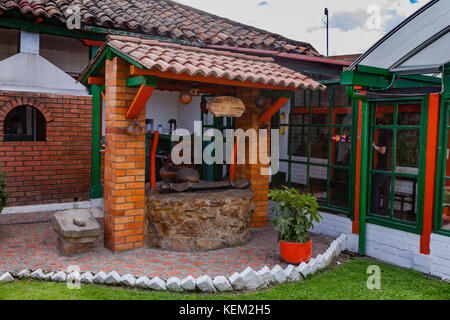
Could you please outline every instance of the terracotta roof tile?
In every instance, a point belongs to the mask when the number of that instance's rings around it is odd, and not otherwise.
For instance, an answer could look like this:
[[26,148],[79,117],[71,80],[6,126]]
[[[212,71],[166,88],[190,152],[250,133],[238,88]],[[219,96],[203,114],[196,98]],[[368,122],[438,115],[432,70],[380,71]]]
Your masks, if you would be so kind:
[[108,36],[108,40],[105,46],[109,46],[122,53],[148,69],[156,68],[161,71],[172,71],[178,74],[186,73],[192,76],[200,74],[205,77],[212,76],[219,78],[227,78],[231,80],[248,81],[256,83],[271,84],[284,87],[306,88],[316,90],[325,88],[325,86],[300,73],[277,64],[273,58],[252,56],[228,51],[221,51],[152,40],[121,36]]
[[41,16],[58,19],[62,23],[66,23],[67,15],[66,10],[71,4],[81,6],[82,25],[119,29],[151,35],[196,42],[203,44],[225,44],[231,46],[268,50],[272,50],[316,56],[321,56],[310,44],[289,39],[285,37],[223,18],[168,0],[103,0],[99,1],[93,0],[42,0],[38,1],[26,0],[0,0],[0,9],[6,11],[15,10],[24,14],[30,13],[36,16]]

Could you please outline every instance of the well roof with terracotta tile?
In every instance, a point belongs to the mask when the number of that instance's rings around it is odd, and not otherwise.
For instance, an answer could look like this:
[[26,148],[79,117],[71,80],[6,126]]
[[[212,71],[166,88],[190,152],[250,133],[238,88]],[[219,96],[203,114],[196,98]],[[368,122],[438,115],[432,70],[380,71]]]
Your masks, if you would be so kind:
[[177,74],[185,73],[191,76],[200,75],[204,77],[212,76],[221,79],[225,78],[230,80],[247,81],[284,87],[313,89],[323,90],[325,86],[300,73],[277,64],[273,58],[252,56],[243,54],[191,46],[187,46],[166,42],[121,36],[108,36],[108,41],[97,54],[80,76],[82,80],[103,52],[108,46],[116,50],[147,69],[156,69],[163,72],[173,72]]
[[196,42],[206,44],[232,46],[302,54],[313,56],[321,56],[309,43],[292,40],[282,36],[195,9],[191,7],[167,0],[38,0],[0,0],[0,9],[6,11],[17,12],[39,16],[65,23],[69,15],[67,11],[70,5],[78,5],[80,9],[81,20],[82,26],[93,26],[123,30],[174,39]]

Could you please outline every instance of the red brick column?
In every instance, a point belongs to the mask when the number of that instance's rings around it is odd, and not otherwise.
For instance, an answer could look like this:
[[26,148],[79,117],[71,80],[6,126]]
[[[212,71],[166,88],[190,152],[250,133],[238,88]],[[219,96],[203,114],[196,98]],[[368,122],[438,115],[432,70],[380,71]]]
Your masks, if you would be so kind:
[[[126,80],[128,76],[129,64],[118,56],[111,60],[107,60],[105,70],[106,101],[105,106],[105,138],[104,187],[104,236],[105,246],[114,251],[127,250],[144,246],[145,178],[145,134],[134,136],[125,133],[129,123],[125,115],[135,96],[137,89],[126,86]],[[139,120],[144,128],[145,111],[140,113]]]
[[[259,163],[258,151],[255,147],[253,150],[249,150],[249,145],[247,140],[246,145],[246,164],[236,164],[236,179],[249,179],[253,185],[251,187],[254,192],[255,209],[252,220],[252,227],[263,227],[267,225],[268,207],[268,202],[269,176],[261,175],[261,168],[265,167],[269,167],[269,165],[263,165]],[[236,129],[240,128],[245,130],[252,128],[258,132],[259,128],[270,130],[270,125],[261,125],[257,122],[259,117],[267,108],[271,107],[269,102],[264,109],[255,108],[255,99],[259,92],[257,89],[243,88],[238,88],[238,97],[244,102],[246,109],[244,113],[241,117],[236,119]],[[268,131],[268,145],[267,149],[270,153],[270,131]],[[257,164],[250,164],[250,158],[252,157],[256,160]]]

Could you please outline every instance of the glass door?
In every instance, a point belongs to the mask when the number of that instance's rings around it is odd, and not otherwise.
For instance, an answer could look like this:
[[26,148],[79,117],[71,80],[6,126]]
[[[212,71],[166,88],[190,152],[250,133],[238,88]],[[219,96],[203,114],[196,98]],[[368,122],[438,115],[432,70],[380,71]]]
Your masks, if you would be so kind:
[[371,115],[369,154],[368,201],[368,219],[381,222],[390,226],[400,226],[412,230],[419,230],[421,225],[422,207],[421,191],[423,187],[422,178],[424,153],[426,144],[426,114],[421,100],[415,101],[398,100],[390,102],[385,101],[372,103],[370,107]]

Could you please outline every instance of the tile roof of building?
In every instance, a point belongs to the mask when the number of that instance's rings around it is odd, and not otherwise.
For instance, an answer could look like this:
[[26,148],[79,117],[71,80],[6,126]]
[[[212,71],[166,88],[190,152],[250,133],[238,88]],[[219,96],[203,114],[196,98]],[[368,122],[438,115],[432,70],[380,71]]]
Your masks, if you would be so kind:
[[[326,88],[325,86],[298,72],[287,68],[275,63],[273,58],[265,57],[258,57],[225,51],[221,51],[152,40],[120,36],[108,36],[108,40],[105,46],[111,47],[148,69],[155,69],[165,72],[173,72],[177,74],[185,73],[191,76],[200,75],[204,77],[212,77],[241,81],[247,81],[284,87],[306,88],[314,90]],[[84,76],[95,60],[95,58],[83,72]]]
[[211,14],[168,0],[80,0],[0,0],[0,9],[8,11],[18,11],[24,14],[28,13],[38,16],[55,19],[65,23],[69,15],[67,11],[70,5],[78,5],[81,9],[82,25],[117,29],[174,39],[190,41],[206,44],[221,45],[270,50],[316,56],[321,55],[308,43],[292,40],[276,34]]

